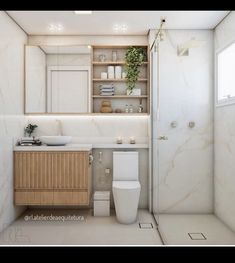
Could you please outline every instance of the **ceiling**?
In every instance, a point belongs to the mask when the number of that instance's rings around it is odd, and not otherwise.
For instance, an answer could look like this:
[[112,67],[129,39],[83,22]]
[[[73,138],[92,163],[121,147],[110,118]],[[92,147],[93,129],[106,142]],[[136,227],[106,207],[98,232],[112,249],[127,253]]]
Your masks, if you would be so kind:
[[[159,27],[162,18],[166,19],[164,26],[165,29],[212,29],[231,11],[93,11],[91,15],[77,15],[72,11],[6,11],[29,35],[112,35],[146,35],[149,29],[155,29]],[[58,25],[59,31],[54,30],[57,25]]]

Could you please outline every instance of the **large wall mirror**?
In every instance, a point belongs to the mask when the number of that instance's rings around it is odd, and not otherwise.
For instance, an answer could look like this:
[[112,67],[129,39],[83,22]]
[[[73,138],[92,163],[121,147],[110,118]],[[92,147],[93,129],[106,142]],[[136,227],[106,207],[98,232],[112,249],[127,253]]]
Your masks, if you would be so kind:
[[72,113],[91,113],[91,79],[90,75],[91,65],[91,50],[88,45],[79,46],[33,46],[27,45],[25,48],[25,114],[37,113],[40,114],[52,113],[56,114],[61,113],[67,114]]

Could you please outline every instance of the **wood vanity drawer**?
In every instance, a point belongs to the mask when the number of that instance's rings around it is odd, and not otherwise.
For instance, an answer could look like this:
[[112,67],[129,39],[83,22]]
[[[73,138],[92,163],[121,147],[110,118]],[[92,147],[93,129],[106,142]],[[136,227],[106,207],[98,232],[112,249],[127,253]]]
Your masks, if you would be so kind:
[[89,195],[87,191],[39,191],[35,190],[27,191],[17,191],[16,189],[15,194],[15,204],[18,205],[89,205]]
[[35,205],[39,204],[48,205],[54,204],[69,205],[89,205],[91,185],[91,166],[89,162],[89,156],[90,152],[87,151],[83,152],[56,152],[39,151],[37,152],[22,152],[14,152],[14,177],[15,199],[15,204],[20,205]]
[[15,191],[15,204],[18,205],[27,205],[48,204],[53,204],[53,191],[37,191],[31,190],[33,191]]
[[87,152],[15,152],[14,170],[15,172],[15,188],[20,189],[69,189],[73,188],[80,189],[88,189],[88,182],[89,156]]

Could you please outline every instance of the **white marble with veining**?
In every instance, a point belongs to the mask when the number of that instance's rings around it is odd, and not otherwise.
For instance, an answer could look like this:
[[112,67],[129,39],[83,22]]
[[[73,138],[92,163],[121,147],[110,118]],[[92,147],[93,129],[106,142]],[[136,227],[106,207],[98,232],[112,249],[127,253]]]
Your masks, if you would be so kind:
[[24,76],[24,46],[27,41],[27,37],[25,33],[6,15],[4,11],[0,11],[0,161],[0,231],[9,225],[24,209],[24,207],[18,207],[14,206],[13,197],[13,150],[15,138],[23,136],[24,119],[23,110],[23,98]]
[[[211,213],[213,210],[213,30],[168,30],[164,32],[164,41],[160,41],[159,57],[160,83],[160,109],[159,122],[155,123],[155,129],[153,134],[153,138],[155,158],[153,165],[155,170],[153,178],[153,204],[155,212],[166,213]],[[177,46],[188,41],[193,38],[205,41],[205,45],[200,48],[189,48],[189,56],[177,56]],[[160,135],[168,136],[168,140],[157,140]],[[190,121],[195,121],[195,127],[190,129],[188,125]],[[177,123],[177,128],[172,128],[170,124],[175,120]],[[156,114],[156,107],[154,107],[154,117]],[[157,98],[153,98],[154,104]]]
[[[148,199],[149,195],[148,190],[148,182],[149,178],[148,169],[148,140],[149,128],[148,126],[149,116],[78,116],[27,116],[26,121],[38,125],[35,136],[48,135],[57,135],[59,132],[58,122],[55,120],[60,120],[62,125],[62,134],[65,135],[72,136],[72,144],[91,144],[93,149],[92,153],[94,157],[92,173],[93,173],[93,191],[97,190],[104,191],[112,191],[112,153],[115,149],[122,150],[135,150],[139,152],[140,156],[139,173],[141,188],[139,208],[148,208]],[[137,144],[129,144],[131,136],[135,138]],[[117,137],[121,137],[123,141],[123,144],[116,144]],[[111,172],[109,175],[105,173],[105,168],[109,168]],[[111,194],[111,204],[113,207],[113,200]],[[102,157],[100,161],[100,152]]]
[[[214,207],[216,215],[234,231],[235,231],[235,178],[235,124],[234,120],[235,112],[235,104],[219,107],[215,107],[215,114],[214,118],[215,126],[215,165],[214,170],[215,174],[214,183],[214,193],[215,199]],[[215,30],[214,44],[215,46],[215,52],[222,49],[227,45],[233,41],[235,41],[235,13],[233,10],[219,25]]]
[[148,122],[149,116],[79,116],[62,116],[57,115],[53,116],[27,116],[26,120],[26,124],[29,123],[37,124],[38,126],[34,136],[43,136],[58,135],[60,132],[57,120],[60,120],[62,125],[62,135],[72,136],[72,143],[85,143],[92,144],[96,143],[101,144],[111,143],[112,144],[116,143],[117,138],[121,137],[123,141],[123,144],[129,144],[131,137],[134,137],[136,141],[136,144],[146,144],[148,141]]
[[215,212],[218,217],[234,230],[235,230],[235,209],[234,205],[235,201],[235,178],[234,174],[235,168],[235,126],[234,119],[235,109],[235,105],[228,106],[222,107],[215,109],[215,177],[214,181],[215,191]]

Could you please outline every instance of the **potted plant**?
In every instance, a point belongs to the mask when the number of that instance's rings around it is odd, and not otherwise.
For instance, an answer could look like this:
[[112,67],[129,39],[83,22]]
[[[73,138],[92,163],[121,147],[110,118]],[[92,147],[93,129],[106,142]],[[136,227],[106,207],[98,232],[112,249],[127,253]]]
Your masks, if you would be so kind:
[[30,138],[31,136],[34,131],[38,126],[37,125],[29,124],[25,127],[25,128],[24,130],[26,135],[27,133]]
[[135,89],[135,85],[138,79],[138,78],[140,71],[140,67],[144,62],[146,59],[146,52],[144,48],[141,47],[129,46],[125,54],[125,68],[127,83],[127,95],[142,95],[137,92],[138,93],[134,93],[133,90]]

